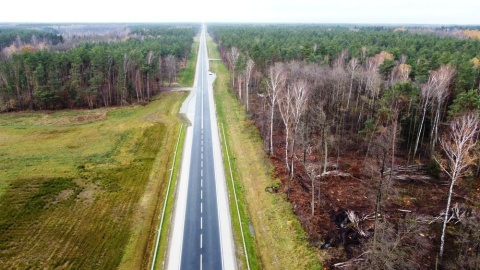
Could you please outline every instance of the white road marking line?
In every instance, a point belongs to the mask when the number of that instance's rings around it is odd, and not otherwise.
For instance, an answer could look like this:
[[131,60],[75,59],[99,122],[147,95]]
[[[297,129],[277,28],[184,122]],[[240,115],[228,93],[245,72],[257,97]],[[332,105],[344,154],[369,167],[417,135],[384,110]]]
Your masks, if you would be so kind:
[[[203,202],[201,202],[201,213],[203,213]],[[201,218],[202,218],[202,217],[201,216]]]
[[204,235],[200,234],[200,246],[201,250],[203,246],[203,236]]
[[200,228],[203,229],[203,217],[201,217],[200,224]]
[[203,161],[203,153],[201,153],[201,158]]
[[203,169],[201,169],[201,177],[203,177]]
[[200,270],[202,270],[202,260],[203,262],[202,258],[202,254],[200,254]]
[[201,152],[203,152],[203,146],[201,146]]
[[201,200],[203,200],[203,190],[201,190]]
[[201,168],[203,168],[203,160],[201,160]]
[[201,188],[203,188],[203,178],[201,178]]

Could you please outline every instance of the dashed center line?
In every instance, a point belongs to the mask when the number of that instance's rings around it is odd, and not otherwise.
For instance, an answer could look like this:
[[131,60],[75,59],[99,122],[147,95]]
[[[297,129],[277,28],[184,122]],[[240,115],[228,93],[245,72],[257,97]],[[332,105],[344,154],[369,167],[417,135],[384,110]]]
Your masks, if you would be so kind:
[[[200,230],[203,230],[203,156],[204,150],[203,146],[204,144],[204,140],[203,119],[203,95],[202,98],[202,118],[201,139],[201,171],[200,169],[201,174],[200,181],[201,181],[200,198],[201,199],[200,206],[200,214],[201,212],[200,219]],[[203,268],[202,263],[203,257],[202,259],[203,247],[203,235],[204,234],[200,233],[200,250],[201,248],[200,255],[200,270]]]

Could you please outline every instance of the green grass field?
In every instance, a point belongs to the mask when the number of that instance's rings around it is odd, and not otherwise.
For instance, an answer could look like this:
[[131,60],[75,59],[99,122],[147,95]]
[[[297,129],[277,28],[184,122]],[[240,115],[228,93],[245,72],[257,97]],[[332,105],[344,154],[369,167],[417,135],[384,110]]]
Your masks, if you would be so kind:
[[[220,61],[210,61],[210,69],[218,75],[214,85],[215,93],[215,100],[220,127],[224,126],[228,146],[232,161],[236,189],[239,196],[240,209],[249,255],[251,269],[321,269],[320,256],[307,242],[306,235],[286,198],[283,194],[272,194],[265,192],[265,187],[276,184],[276,180],[272,178],[271,173],[273,169],[263,151],[263,144],[256,128],[247,118],[242,105],[238,101],[231,89],[230,73]],[[245,263],[239,225],[235,206],[231,204],[232,219],[235,235],[237,258],[243,261],[240,269],[247,269]],[[209,37],[207,44],[210,58],[220,58],[216,46]],[[254,235],[250,234],[249,223],[254,227]],[[230,182],[229,172],[227,172],[227,183]],[[228,163],[224,166],[228,171]],[[229,183],[230,193],[232,188]]]
[[176,116],[186,93],[161,93],[147,106],[52,112],[29,112],[0,114],[0,264],[3,269],[113,269],[119,267],[125,269],[139,269],[148,265],[151,245],[158,214],[157,206],[163,199],[173,156],[173,152],[180,128],[180,122]]

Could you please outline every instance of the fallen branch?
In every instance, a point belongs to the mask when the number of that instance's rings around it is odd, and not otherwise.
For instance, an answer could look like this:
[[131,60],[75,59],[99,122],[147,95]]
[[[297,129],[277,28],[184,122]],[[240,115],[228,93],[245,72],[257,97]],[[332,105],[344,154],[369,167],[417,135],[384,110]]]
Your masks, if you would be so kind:
[[370,253],[370,251],[366,251],[358,256],[345,262],[338,263],[334,264],[334,267],[337,268],[341,268],[350,266],[356,262],[365,261],[365,259],[360,257],[364,256],[366,254]]
[[[461,208],[458,203],[454,203],[456,204],[451,208],[451,212],[447,221],[447,223],[449,223],[453,220],[455,224],[456,224],[463,221],[468,215],[469,210],[467,209]],[[442,211],[439,216],[434,217],[431,219],[425,218],[421,221],[428,222],[429,225],[436,222],[444,222],[445,212],[446,211]]]

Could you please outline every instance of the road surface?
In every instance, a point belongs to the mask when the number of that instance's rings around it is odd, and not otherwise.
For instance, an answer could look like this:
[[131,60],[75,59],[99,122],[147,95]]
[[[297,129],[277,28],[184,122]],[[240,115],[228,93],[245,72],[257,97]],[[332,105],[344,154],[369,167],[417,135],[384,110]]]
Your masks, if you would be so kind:
[[236,269],[233,240],[228,202],[228,197],[222,160],[217,122],[214,107],[212,83],[216,76],[208,71],[208,58],[205,39],[205,27],[203,27],[200,40],[195,84],[192,92],[182,108],[183,112],[193,125],[187,128],[181,172],[172,227],[172,235],[170,239],[167,269],[176,270],[206,269],[210,270],[223,269]]

